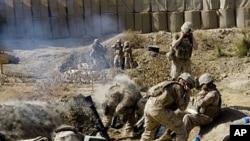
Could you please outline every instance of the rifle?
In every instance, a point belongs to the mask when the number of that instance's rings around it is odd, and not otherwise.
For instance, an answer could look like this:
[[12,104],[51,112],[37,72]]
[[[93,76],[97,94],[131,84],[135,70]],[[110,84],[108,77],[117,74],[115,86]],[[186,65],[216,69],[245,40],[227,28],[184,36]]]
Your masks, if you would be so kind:
[[96,109],[93,101],[91,96],[87,96],[86,98],[85,96],[85,99],[88,103],[89,104],[89,108],[90,108],[93,114],[97,120],[97,127],[99,131],[101,131],[102,136],[108,140],[110,140],[110,138],[107,132],[107,130],[104,126]]

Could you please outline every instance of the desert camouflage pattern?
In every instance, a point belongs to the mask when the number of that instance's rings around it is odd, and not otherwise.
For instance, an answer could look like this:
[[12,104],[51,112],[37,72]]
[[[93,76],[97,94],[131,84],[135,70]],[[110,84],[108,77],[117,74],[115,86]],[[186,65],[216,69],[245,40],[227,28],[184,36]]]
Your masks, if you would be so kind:
[[200,91],[197,97],[194,102],[194,105],[196,109],[198,112],[198,114],[188,114],[184,116],[183,120],[188,132],[189,132],[196,126],[200,126],[210,124],[219,114],[221,110],[221,95],[219,91],[215,88],[211,89],[208,91],[203,91],[205,90]]
[[105,127],[107,128],[111,125],[111,121],[113,116],[119,116],[125,124],[125,130],[128,132],[132,132],[135,122],[135,111],[138,109],[137,104],[141,97],[140,93],[132,82],[122,82],[115,84],[112,86],[106,91],[104,103],[102,104],[104,112],[104,115],[102,120]]
[[77,133],[77,131],[74,126],[71,126],[69,125],[64,124],[60,126],[56,129],[55,130],[54,141],[82,141],[84,138],[85,137],[81,134]]
[[[186,141],[187,139],[187,133],[184,125],[182,121],[174,112],[177,109],[184,111],[188,105],[190,98],[190,93],[184,90],[184,89],[179,83],[175,82],[169,82],[171,83],[167,84],[164,82],[160,84],[165,85],[163,90],[161,93],[157,92],[158,93],[154,96],[150,96],[146,104],[144,112],[145,121],[144,126],[145,129],[142,135],[141,140],[142,141],[150,141],[154,140],[155,136],[155,134],[160,125],[162,125],[170,129],[176,133],[176,141]],[[161,137],[156,140],[161,141],[171,140],[171,138],[168,132],[168,130],[167,129]],[[152,86],[157,89],[157,87],[160,88],[159,86],[155,87],[156,86]]]
[[121,66],[123,62],[122,63],[123,59],[123,47],[120,42],[117,42],[116,44],[111,47],[114,48],[115,51],[114,52],[115,55],[114,60],[114,67],[121,67]]
[[74,133],[76,132],[70,131],[63,131],[56,133],[54,140],[55,141],[82,141],[84,137],[82,136],[84,135],[78,134]]
[[123,51],[125,61],[124,59],[125,62],[124,63],[126,69],[131,69],[132,67],[132,50],[129,44],[130,43],[126,41],[124,44]]
[[172,79],[177,80],[177,78],[181,73],[186,72],[191,73],[191,61],[189,59],[187,60],[175,59],[177,60],[172,60],[171,70],[170,74]]
[[193,31],[192,30],[193,26],[191,22],[185,22],[181,27],[181,31],[185,33]]

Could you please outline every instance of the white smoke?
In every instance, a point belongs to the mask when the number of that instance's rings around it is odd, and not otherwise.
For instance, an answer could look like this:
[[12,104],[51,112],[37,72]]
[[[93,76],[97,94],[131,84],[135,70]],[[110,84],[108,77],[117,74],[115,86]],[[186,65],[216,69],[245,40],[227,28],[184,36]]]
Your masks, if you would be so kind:
[[117,74],[119,75],[115,76],[112,82],[113,83],[108,83],[104,85],[98,86],[95,90],[93,97],[94,101],[100,104],[101,102],[102,104],[105,99],[105,97],[106,91],[107,93],[110,88],[111,87],[115,85],[125,85],[129,87],[130,84],[133,84],[134,86],[135,83],[128,75],[124,74]]

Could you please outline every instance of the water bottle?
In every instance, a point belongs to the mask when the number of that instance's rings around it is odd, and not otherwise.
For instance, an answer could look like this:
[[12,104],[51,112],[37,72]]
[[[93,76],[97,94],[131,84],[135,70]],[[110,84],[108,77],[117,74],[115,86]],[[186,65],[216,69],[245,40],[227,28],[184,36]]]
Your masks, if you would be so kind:
[[198,135],[194,137],[192,141],[201,141],[201,135]]
[[244,124],[249,123],[250,121],[250,117],[244,117],[243,120]]

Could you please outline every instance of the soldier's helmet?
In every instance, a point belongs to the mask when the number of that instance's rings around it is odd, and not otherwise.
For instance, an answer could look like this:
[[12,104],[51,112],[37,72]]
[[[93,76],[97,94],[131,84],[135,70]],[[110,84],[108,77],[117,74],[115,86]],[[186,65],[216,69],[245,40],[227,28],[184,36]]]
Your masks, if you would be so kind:
[[190,33],[192,30],[193,26],[191,22],[185,22],[181,27],[181,31],[185,33]]
[[99,39],[95,39],[94,42],[94,44],[98,44],[99,43]]
[[121,39],[117,39],[119,40],[116,40],[116,43],[121,43]]
[[214,80],[213,76],[209,73],[204,73],[206,74],[201,75],[198,80],[199,84],[199,86],[203,86],[201,85],[206,84],[213,82]]
[[125,41],[124,44],[124,46],[129,46],[129,42],[127,41]]
[[184,73],[181,74],[178,78],[178,80],[181,79],[185,80],[190,86],[190,88],[193,88],[195,85],[195,80],[191,74],[189,73],[184,72]]

